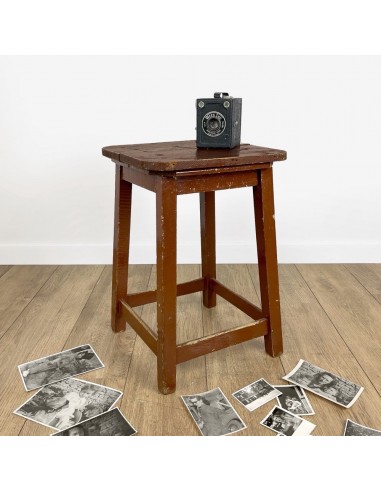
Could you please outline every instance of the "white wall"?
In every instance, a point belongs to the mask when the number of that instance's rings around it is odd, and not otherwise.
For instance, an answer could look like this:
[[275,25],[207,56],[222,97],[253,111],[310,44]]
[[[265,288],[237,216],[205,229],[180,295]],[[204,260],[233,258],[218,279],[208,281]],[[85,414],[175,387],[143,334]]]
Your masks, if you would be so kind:
[[[106,145],[195,139],[195,98],[211,96],[218,89],[243,98],[242,141],[287,150],[289,160],[274,164],[278,254],[280,262],[381,262],[381,157],[379,150],[381,131],[381,57],[187,57],[1,57],[0,65],[0,264],[45,263],[110,263],[112,259],[114,180],[113,162],[101,155],[101,148]],[[217,192],[217,256],[219,262],[256,262],[251,189]],[[131,262],[152,264],[155,260],[155,201],[152,192],[134,187],[133,199]],[[198,262],[200,258],[198,198],[195,194],[179,197],[178,236],[178,262]]]

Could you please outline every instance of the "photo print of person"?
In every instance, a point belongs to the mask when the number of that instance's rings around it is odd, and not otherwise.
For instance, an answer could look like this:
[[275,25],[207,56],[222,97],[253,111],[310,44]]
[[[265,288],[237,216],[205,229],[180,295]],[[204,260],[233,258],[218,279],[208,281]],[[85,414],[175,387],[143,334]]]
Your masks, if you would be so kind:
[[301,387],[294,385],[281,385],[273,387],[282,393],[277,397],[278,402],[278,406],[296,415],[314,415],[315,413],[305,393]]
[[323,397],[328,400],[347,408],[351,407],[360,396],[364,388],[359,385],[325,370],[313,364],[301,359],[292,371],[282,378],[318,395]]
[[15,414],[57,430],[63,430],[76,424],[107,411],[113,406],[122,395],[122,392],[105,386],[73,378],[71,378],[43,387],[22,405],[14,411]]
[[265,418],[260,423],[264,426],[276,432],[285,436],[293,436],[310,435],[313,430],[316,426],[310,422],[292,413],[277,406],[275,406]]
[[204,436],[218,436],[232,434],[246,428],[246,426],[223,393],[218,387],[207,392],[191,395],[187,395],[181,397],[197,426],[200,432]]
[[122,414],[118,408],[115,408],[111,410],[67,429],[51,435],[54,436],[130,436],[136,434],[136,430],[131,425]]
[[353,421],[349,419],[347,419],[344,431],[344,436],[377,436],[381,437],[381,430],[377,430],[369,427],[364,426]]
[[262,378],[248,385],[233,393],[233,397],[235,398],[250,411],[252,411],[258,408],[281,394],[281,392],[269,384],[266,380]]
[[71,377],[104,367],[104,365],[90,345],[84,345],[73,348],[29,362],[18,365],[19,372],[26,390],[29,391]]

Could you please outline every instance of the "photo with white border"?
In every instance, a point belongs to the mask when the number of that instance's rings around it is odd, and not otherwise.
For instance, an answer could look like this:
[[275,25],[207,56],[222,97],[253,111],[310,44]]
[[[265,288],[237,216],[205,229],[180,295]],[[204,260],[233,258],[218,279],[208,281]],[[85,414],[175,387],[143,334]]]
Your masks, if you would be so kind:
[[63,430],[76,424],[107,411],[115,404],[122,395],[122,392],[105,386],[74,378],[70,378],[43,387],[35,394],[13,412],[15,414],[54,429],[59,430]]
[[313,364],[301,359],[292,371],[282,378],[301,387],[328,400],[349,409],[360,396],[364,388],[359,385],[323,369]]
[[262,425],[276,432],[285,436],[309,436],[316,426],[312,423],[292,413],[277,406],[275,406],[265,418],[259,423]]
[[244,406],[247,410],[252,411],[256,409],[282,394],[281,392],[267,382],[265,379],[262,378],[248,385],[233,393],[232,396]]
[[57,433],[51,434],[53,436],[129,436],[133,435],[137,432],[126,419],[118,408],[114,408],[95,417],[91,418]]
[[377,430],[369,427],[364,426],[353,421],[349,419],[347,419],[344,431],[344,436],[377,436],[381,437],[381,430]]
[[292,385],[277,385],[273,387],[282,393],[277,397],[278,405],[279,406],[284,409],[287,410],[296,415],[314,415],[315,413],[304,391],[300,386]]
[[19,364],[18,368],[22,381],[26,390],[30,391],[58,381],[104,367],[104,365],[89,343],[25,363]]
[[246,426],[219,387],[206,392],[190,395],[181,396],[181,398],[197,426],[200,432],[204,436],[217,436],[233,434],[246,428]]

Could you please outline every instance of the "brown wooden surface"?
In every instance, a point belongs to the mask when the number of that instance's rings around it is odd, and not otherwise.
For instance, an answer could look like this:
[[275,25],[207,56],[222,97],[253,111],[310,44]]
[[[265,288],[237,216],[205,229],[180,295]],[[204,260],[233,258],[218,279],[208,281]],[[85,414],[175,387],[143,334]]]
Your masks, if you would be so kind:
[[[232,347],[206,355],[206,366],[209,389],[219,386],[249,428],[235,435],[274,435],[274,433],[264,427],[259,423],[275,404],[275,399],[253,412],[249,412],[236,400],[232,397],[232,393],[260,378],[264,378],[272,384],[282,384],[281,376],[285,374],[281,362],[281,358],[272,358],[264,351],[264,338],[260,337]],[[203,308],[203,320],[205,335],[210,335],[235,326],[253,323],[252,319],[219,296],[216,308],[211,310]],[[255,304],[259,304],[258,296],[246,265],[217,265],[217,276],[220,282],[239,295],[248,299]]]
[[0,265],[0,279],[10,268],[11,270],[11,266],[7,265]]
[[375,299],[381,304],[381,264],[349,264],[345,265],[347,269]]
[[[114,334],[110,327],[111,287],[111,266],[12,267],[14,274],[8,278],[15,297],[21,299],[26,285],[38,282],[37,269],[46,281],[27,303],[15,306],[9,326],[0,343],[0,435],[49,435],[52,430],[12,414],[33,392],[25,392],[17,368],[17,364],[90,342],[106,366],[78,377],[124,391],[123,399],[117,404],[138,431],[138,435],[197,435],[198,431],[180,399],[180,395],[202,392],[219,385],[249,428],[237,435],[276,435],[258,423],[274,405],[273,400],[251,414],[230,396],[232,392],[261,377],[273,384],[287,384],[281,377],[303,358],[364,386],[364,391],[352,408],[345,409],[313,394],[307,393],[317,415],[304,417],[317,425],[312,435],[342,435],[347,417],[369,427],[381,429],[381,401],[378,378],[380,359],[376,349],[381,343],[381,332],[378,328],[381,315],[381,304],[377,302],[369,286],[379,274],[379,265],[302,265],[279,265],[279,272],[284,340],[284,354],[279,358],[271,358],[263,351],[263,339],[259,338],[178,365],[178,385],[176,393],[164,396],[157,392],[155,356],[129,326],[124,333]],[[178,318],[178,343],[250,322],[249,318],[221,298],[214,309],[203,308],[200,292],[177,298]],[[217,278],[232,290],[256,303],[259,286],[256,265],[217,265]],[[148,265],[131,265],[129,286],[131,291],[142,291],[156,287],[155,269]],[[201,275],[198,265],[180,265],[178,269],[178,281],[183,283]],[[156,323],[156,304],[135,308],[154,330]],[[0,313],[8,313],[13,302],[6,294],[8,285],[4,282],[0,291]],[[372,326],[373,348],[359,352],[364,338]],[[351,273],[356,272],[361,282]]]
[[234,149],[197,149],[195,140],[187,141],[164,142],[134,145],[120,145],[103,147],[102,151],[103,155],[110,158],[129,165],[156,172],[167,171],[179,171],[177,170],[204,168],[237,166],[249,164],[257,164],[285,160],[287,156],[286,151],[246,144],[242,144]]
[[[274,357],[282,352],[282,340],[278,291],[272,173],[272,160],[286,159],[286,152],[245,144],[235,149],[197,149],[194,142],[172,142],[137,146],[125,146],[124,151],[116,156],[104,149],[104,154],[111,158],[116,165],[114,241],[112,303],[112,327],[116,332],[125,330],[125,321],[130,319],[131,325],[157,355],[159,389],[165,394],[174,392],[176,384],[176,297],[178,290],[176,283],[176,223],[177,219],[176,204],[178,194],[200,192],[200,207],[203,286],[203,302],[207,308],[215,307],[217,290],[237,307],[241,307],[245,313],[250,312],[253,319],[260,319],[263,315],[257,307],[215,281],[216,270],[215,233],[215,190],[247,186],[253,186],[255,206],[258,253],[260,266],[261,290],[264,318],[268,318],[265,349]],[[157,292],[147,292],[128,297],[127,288],[132,184],[137,184],[156,192]],[[157,343],[147,327],[133,311],[131,307],[154,301],[158,303],[157,319],[158,331]],[[201,354],[208,346],[210,351],[217,350],[230,341],[232,345],[239,342],[240,331],[236,330],[233,337],[226,336],[210,338],[207,342],[199,342],[203,347]],[[161,163],[170,161],[172,167],[161,169],[148,168],[143,165],[147,158],[154,161],[159,157]],[[193,168],[177,167],[177,162],[173,161],[175,154],[180,155],[182,163],[193,161]],[[182,351],[182,360],[190,360],[188,347]],[[241,340],[247,340],[248,333],[256,333],[247,329]],[[134,155],[134,160],[125,162],[124,157]]]
[[268,353],[273,356],[279,356],[283,350],[278,277],[275,223],[274,201],[272,168],[258,171],[258,186],[253,188],[255,211],[255,219],[258,259],[261,299],[262,313],[269,318],[269,331],[265,338],[265,348]]
[[[125,386],[125,396],[122,401],[121,410],[138,419],[140,426],[139,433],[146,434],[165,435],[171,427],[174,433],[185,435],[198,434],[193,424],[184,412],[183,404],[180,399],[180,395],[207,390],[205,358],[201,357],[189,361],[177,366],[177,384],[175,393],[164,395],[158,392],[157,383],[157,365],[156,358],[141,339],[137,336],[130,367]],[[203,326],[201,309],[202,295],[200,291],[189,295],[177,298],[177,343],[182,343],[188,340],[203,336]],[[182,265],[177,268],[177,277],[179,284],[200,276],[200,265]],[[143,306],[142,317],[147,324],[156,330],[157,320],[157,306],[155,303]],[[149,283],[149,288],[156,287],[156,267],[154,265]],[[169,423],[175,417],[176,422]]]
[[266,319],[262,319],[254,322],[225,330],[215,334],[210,335],[178,345],[176,352],[177,352],[177,363],[181,363],[188,360],[236,345],[258,337],[263,336],[268,332],[268,323]]
[[[156,186],[157,180],[156,176],[148,174],[148,171],[142,170],[143,169],[127,166],[122,166],[122,179],[126,181],[130,182],[143,188],[155,192],[156,190]],[[120,165],[120,163],[114,160],[113,162],[117,165]]]
[[[370,427],[381,429],[381,401],[380,394],[375,388],[379,377],[374,371],[375,366],[380,368],[379,353],[370,350],[365,358],[360,363],[354,355],[359,346],[359,327],[356,321],[362,319],[364,315],[363,306],[374,300],[358,282],[348,283],[338,274],[343,267],[336,265],[280,265],[279,272],[284,341],[284,352],[281,359],[286,374],[295,366],[297,361],[301,358],[363,386],[364,390],[359,399],[350,409],[346,409],[309,392],[308,397],[315,411],[315,415],[304,417],[317,425],[312,435],[343,435],[345,420],[348,418]],[[332,300],[329,305],[321,303],[322,297],[316,298],[314,285],[309,282],[310,276],[314,277],[323,273],[320,293],[324,292]],[[342,318],[342,289],[351,298],[358,295],[358,302],[346,318]],[[249,269],[255,285],[258,289],[257,267],[250,264]],[[373,343],[379,346],[381,342],[381,331],[376,329]],[[381,312],[381,306],[377,305],[378,319]],[[337,286],[333,287],[332,282],[336,278]],[[344,322],[352,318],[350,325]],[[373,316],[374,324],[377,320]],[[325,311],[329,307],[329,312]]]
[[157,354],[158,344],[157,345],[158,338],[148,325],[136,314],[132,307],[125,302],[121,301],[122,310],[122,314],[124,319],[134,330],[146,344],[150,348],[153,353]]
[[125,328],[125,320],[122,315],[121,306],[119,300],[126,299],[127,293],[130,235],[131,213],[132,183],[122,180],[122,167],[116,164],[115,177],[114,236],[113,261],[113,279],[112,294],[111,321],[112,327],[115,332],[123,331]]
[[[317,265],[310,266],[298,265],[298,270],[310,287],[313,293],[322,306],[344,341],[348,343],[349,337],[356,342],[351,349],[352,357],[355,357],[361,366],[366,367],[376,389],[381,395],[381,343],[377,342],[381,323],[379,315],[380,303],[372,296],[363,297],[364,287],[344,266],[335,266]],[[370,353],[372,356],[369,360]]]
[[[144,292],[131,294],[127,295],[127,300],[129,305],[133,307],[150,303],[157,302],[157,290],[152,290]],[[204,290],[204,278],[199,278],[187,282],[181,283],[177,285],[177,296],[181,296]]]
[[163,395],[175,391],[176,381],[176,299],[177,295],[176,272],[176,243],[177,199],[174,180],[170,178],[162,178],[158,184],[156,196],[156,223],[157,277],[157,320],[158,342],[157,354],[158,376],[158,386]]
[[200,216],[201,238],[201,250],[202,276],[204,279],[203,302],[206,307],[211,308],[216,305],[216,294],[209,286],[210,278],[216,278],[216,248],[215,225],[215,191],[205,193],[200,193]]
[[199,177],[180,177],[176,174],[173,175],[176,183],[176,190],[177,194],[183,194],[207,192],[211,192],[220,190],[231,189],[249,186],[253,186],[257,185],[257,173],[253,170],[248,171],[241,171],[225,173],[220,173],[215,175],[211,174],[207,174]]
[[19,314],[30,302],[50,277],[57,267],[53,266],[44,267],[31,265],[32,266],[22,266],[4,267],[3,274],[0,279],[0,339],[17,318]]
[[[18,365],[62,350],[79,316],[103,270],[104,266],[80,266],[74,267],[65,265],[55,268],[48,266],[36,267],[45,278],[45,283],[35,294],[31,301],[25,306],[19,306],[19,312],[0,341],[0,434],[4,434],[4,428],[8,429],[5,434],[15,435],[20,433],[26,421],[11,413],[31,396],[33,392],[26,392],[23,386],[17,369]],[[14,289],[18,288],[19,294],[23,292],[26,273],[29,269],[29,274],[33,279],[33,273],[27,266],[17,287],[14,283]],[[3,302],[13,302],[6,299],[0,303],[4,307]],[[38,429],[41,433],[40,425],[33,424]],[[46,428],[42,430],[42,435],[46,434]],[[23,267],[19,267],[21,274]]]

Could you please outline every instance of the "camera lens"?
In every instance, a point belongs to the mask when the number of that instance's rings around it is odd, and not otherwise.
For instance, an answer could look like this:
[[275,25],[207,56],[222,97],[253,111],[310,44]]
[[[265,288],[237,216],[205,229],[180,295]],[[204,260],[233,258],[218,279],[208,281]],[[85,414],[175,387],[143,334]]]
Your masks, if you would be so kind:
[[219,129],[220,125],[219,121],[215,118],[210,118],[207,123],[207,127],[209,131],[216,131]]
[[212,111],[204,115],[202,122],[202,129],[208,136],[212,137],[216,137],[220,135],[224,132],[226,124],[226,120],[222,114],[216,111]]

